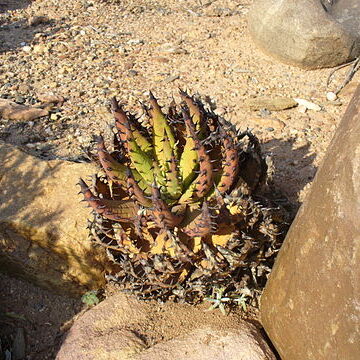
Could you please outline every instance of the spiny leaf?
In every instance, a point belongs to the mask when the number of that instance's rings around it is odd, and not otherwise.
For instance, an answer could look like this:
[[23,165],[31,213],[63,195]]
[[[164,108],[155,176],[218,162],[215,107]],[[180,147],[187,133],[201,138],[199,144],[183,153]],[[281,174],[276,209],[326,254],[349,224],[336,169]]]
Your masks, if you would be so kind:
[[183,182],[183,189],[186,190],[190,186],[191,182],[195,179],[196,175],[195,171],[196,171],[199,166],[198,161],[198,154],[195,148],[196,147],[195,142],[191,134],[188,123],[186,125],[186,142],[182,153],[180,159],[180,164],[179,168],[181,177]]
[[176,160],[174,154],[172,154],[170,159],[167,163],[168,165],[168,169],[166,172],[166,193],[170,195],[168,196],[172,199],[177,199],[181,196],[182,192],[182,186],[181,182],[179,178],[179,174]]
[[127,176],[126,175],[127,167],[123,164],[121,164],[114,159],[109,153],[106,148],[102,136],[98,136],[96,139],[97,143],[97,151],[99,160],[108,178],[112,181],[120,185],[125,185]]
[[85,182],[80,178],[79,184],[85,201],[99,214],[105,217],[105,218],[119,222],[132,222],[136,214],[136,210],[134,202],[131,200],[111,200],[101,199],[93,194]]
[[203,140],[204,134],[205,136],[206,128],[203,119],[203,110],[197,102],[184,91],[180,90],[180,95],[182,99],[186,104],[188,108],[190,113],[190,117],[192,120],[195,126],[195,130],[200,132],[199,133],[199,138]]
[[127,187],[128,193],[130,197],[134,197],[139,203],[146,207],[150,207],[151,205],[151,200],[147,197],[138,184],[135,180],[132,173],[130,169],[127,169]]
[[161,199],[160,191],[154,183],[152,187],[153,218],[156,224],[161,228],[173,228],[179,225],[183,219],[183,217],[179,215],[173,214],[166,203],[166,202]]
[[160,254],[167,253],[171,256],[175,255],[174,247],[172,247],[172,242],[168,235],[167,231],[163,230],[158,235],[155,240],[155,244],[151,247],[150,252],[152,254]]
[[238,150],[235,145],[233,138],[225,132],[223,128],[220,128],[220,134],[222,139],[223,145],[223,149],[225,156],[223,163],[222,175],[219,182],[217,186],[218,191],[222,194],[226,193],[233,186],[238,174],[239,170],[239,157]]
[[184,118],[186,125],[189,130],[190,134],[194,141],[196,150],[198,155],[199,167],[199,174],[194,181],[195,185],[195,191],[194,193],[197,198],[203,198],[209,190],[213,185],[213,171],[210,157],[207,153],[206,149],[202,142],[199,139],[194,128],[194,125],[190,117],[188,117],[186,112],[184,112]]
[[204,202],[201,211],[199,211],[197,216],[188,225],[183,228],[183,232],[187,234],[188,236],[193,237],[203,237],[209,235],[212,231],[212,221],[210,213],[207,202],[205,200]]
[[143,178],[147,184],[151,184],[154,182],[153,161],[151,157],[140,148],[134,139],[129,132],[128,145],[128,149],[131,162],[134,167]]
[[154,146],[155,156],[162,171],[166,171],[166,166],[167,160],[170,160],[171,152],[172,151],[176,152],[176,141],[174,136],[165,116],[161,110],[160,106],[155,98],[151,92],[150,94],[150,99],[151,107],[149,111],[152,120],[153,128],[153,142]]
[[[97,148],[99,161],[103,168],[108,178],[108,179],[124,188],[126,187],[127,175],[127,166],[118,162],[110,155],[105,146],[103,138],[100,135],[97,139]],[[149,185],[145,182],[140,174],[135,170],[133,170],[133,175],[135,179],[138,183],[142,190],[149,194],[151,192]]]
[[111,101],[112,109],[115,119],[115,125],[118,131],[118,135],[124,147],[128,150],[127,142],[129,137],[127,136],[129,129],[133,137],[140,148],[144,152],[148,153],[152,152],[152,146],[150,142],[141,132],[138,128],[138,126],[133,122],[136,121],[126,114],[126,112],[122,108],[117,101],[115,97]]

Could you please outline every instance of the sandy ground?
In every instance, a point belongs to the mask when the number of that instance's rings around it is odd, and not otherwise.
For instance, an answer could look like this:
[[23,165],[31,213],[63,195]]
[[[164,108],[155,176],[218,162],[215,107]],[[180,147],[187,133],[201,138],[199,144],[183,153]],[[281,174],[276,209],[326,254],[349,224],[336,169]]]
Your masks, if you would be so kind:
[[[359,73],[333,103],[327,100],[326,93],[337,88],[345,78],[347,67],[335,73],[328,88],[326,83],[332,69],[308,71],[282,64],[260,52],[253,44],[247,30],[246,16],[253,0],[235,1],[168,0],[164,1],[136,0],[114,1],[0,0],[0,97],[29,105],[38,105],[40,94],[54,94],[65,98],[65,103],[52,107],[50,116],[30,121],[15,121],[0,119],[0,140],[23,147],[27,152],[47,158],[59,157],[73,160],[82,156],[81,147],[89,146],[93,134],[102,133],[109,138],[111,117],[107,109],[109,99],[115,95],[131,110],[140,113],[139,101],[146,102],[149,90],[153,91],[163,105],[168,105],[173,97],[178,98],[178,88],[185,89],[192,94],[198,93],[214,107],[218,113],[237,124],[242,129],[251,128],[262,142],[265,153],[272,154],[275,167],[275,183],[297,208],[303,200],[354,89],[360,82]],[[44,354],[37,342],[46,348],[57,343],[61,323],[70,319],[80,306],[79,302],[66,298],[59,299],[19,281],[3,278],[3,285],[8,289],[1,294],[0,304],[7,312],[22,309],[40,329],[42,319],[30,315],[32,303],[45,296],[51,308],[52,301],[57,311],[45,314],[54,331],[30,331],[28,339],[29,359],[52,359],[55,349]],[[263,96],[273,98],[280,96],[305,99],[321,107],[320,111],[308,110],[298,107],[282,111],[250,110],[246,102]],[[35,16],[47,16],[40,24],[30,26],[29,22]]]

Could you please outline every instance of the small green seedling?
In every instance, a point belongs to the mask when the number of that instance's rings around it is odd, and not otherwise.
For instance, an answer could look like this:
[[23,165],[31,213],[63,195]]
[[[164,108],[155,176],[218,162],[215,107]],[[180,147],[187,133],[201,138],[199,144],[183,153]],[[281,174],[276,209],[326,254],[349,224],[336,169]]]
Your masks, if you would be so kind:
[[95,290],[91,290],[93,291],[89,291],[84,294],[81,299],[82,303],[90,307],[97,305],[100,301],[100,300],[97,295],[97,291]]
[[208,297],[204,300],[209,301],[213,303],[206,311],[210,311],[219,308],[219,309],[223,315],[227,314],[225,307],[225,305],[235,303],[241,306],[244,311],[247,311],[246,301],[247,295],[243,294],[239,295],[240,294],[229,294],[228,296],[224,296],[226,292],[226,288],[224,287],[220,287],[222,288],[214,288],[212,297]]

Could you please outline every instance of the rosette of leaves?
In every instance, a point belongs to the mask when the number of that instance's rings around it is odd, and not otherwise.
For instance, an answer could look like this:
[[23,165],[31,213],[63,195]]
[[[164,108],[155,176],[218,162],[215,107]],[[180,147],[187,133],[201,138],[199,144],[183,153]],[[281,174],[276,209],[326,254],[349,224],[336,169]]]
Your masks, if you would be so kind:
[[282,221],[279,208],[272,205],[264,196],[261,190],[266,181],[267,167],[258,139],[248,130],[241,132],[232,125],[205,108],[199,100],[181,91],[181,104],[177,105],[173,102],[165,114],[152,94],[150,94],[150,107],[144,107],[148,120],[141,122],[114,99],[112,103],[116,133],[112,147],[106,147],[102,137],[97,138],[97,159],[102,171],[93,177],[93,183],[91,187],[80,179],[81,192],[95,215],[89,226],[93,240],[105,248],[116,269],[109,277],[142,298],[155,298],[163,301],[170,298],[193,303],[201,300],[212,293],[214,288],[226,289],[226,295],[254,298],[264,285],[276,252],[280,246]]

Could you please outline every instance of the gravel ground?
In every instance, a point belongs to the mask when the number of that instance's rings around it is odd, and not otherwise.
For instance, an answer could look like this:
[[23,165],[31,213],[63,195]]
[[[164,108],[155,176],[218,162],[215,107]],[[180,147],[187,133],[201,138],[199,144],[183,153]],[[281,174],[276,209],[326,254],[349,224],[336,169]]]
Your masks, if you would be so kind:
[[[326,82],[332,70],[306,71],[282,64],[260,52],[252,42],[247,31],[246,15],[253,0],[236,1],[228,0],[209,1],[181,0],[152,1],[148,0],[103,1],[74,0],[70,1],[44,0],[27,1],[17,0],[2,0],[0,4],[0,98],[13,100],[19,104],[45,106],[40,100],[43,94],[63,97],[66,101],[46,106],[50,111],[48,116],[29,121],[17,121],[0,118],[0,140],[23,147],[32,154],[49,158],[57,157],[75,159],[82,155],[81,148],[89,145],[93,134],[102,133],[109,138],[111,117],[107,109],[110,97],[115,96],[127,105],[127,109],[139,112],[139,101],[146,102],[149,90],[153,91],[163,105],[168,105],[173,97],[178,98],[178,88],[185,89],[192,94],[198,93],[221,115],[237,124],[242,129],[251,128],[260,139],[266,153],[272,154],[275,167],[275,183],[296,207],[302,202],[329,143],[355,88],[360,82],[359,73],[334,101],[328,101],[326,94],[339,86],[345,78],[347,68],[336,71],[328,88]],[[266,97],[273,99],[280,96],[305,99],[321,107],[318,112],[301,106],[279,111],[249,110],[248,101]]]
[[[8,142],[25,146],[35,154],[73,158],[81,154],[80,146],[90,144],[92,134],[101,132],[109,135],[111,119],[107,109],[109,99],[115,95],[132,110],[139,111],[139,101],[146,101],[149,89],[153,91],[163,105],[168,105],[180,88],[199,94],[213,103],[219,113],[242,128],[250,127],[260,137],[266,151],[273,154],[277,171],[275,179],[293,202],[302,201],[304,188],[312,179],[340,118],[350,98],[351,89],[332,102],[326,100],[326,93],[336,88],[344,79],[347,68],[336,73],[329,89],[325,86],[331,70],[305,71],[279,63],[259,51],[253,44],[247,32],[246,16],[252,1],[228,1],[222,0],[205,2],[192,0],[184,1],[84,1],[77,0],[65,2],[46,0],[28,2],[7,0],[0,8],[0,96],[20,103],[39,104],[39,95],[51,93],[65,98],[65,103],[52,108],[50,116],[27,122],[0,121],[0,138]],[[305,99],[321,106],[321,111],[306,110],[302,107],[279,111],[251,111],[245,102],[262,96],[273,98],[279,96]],[[31,26],[35,16],[46,16],[44,20]],[[351,85],[360,81],[358,75]]]

